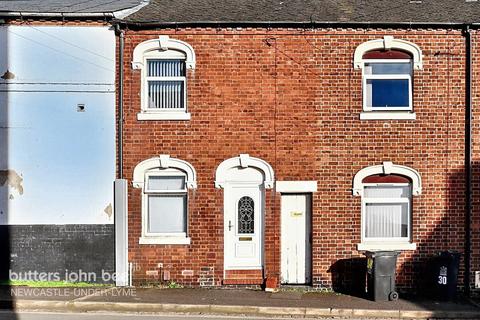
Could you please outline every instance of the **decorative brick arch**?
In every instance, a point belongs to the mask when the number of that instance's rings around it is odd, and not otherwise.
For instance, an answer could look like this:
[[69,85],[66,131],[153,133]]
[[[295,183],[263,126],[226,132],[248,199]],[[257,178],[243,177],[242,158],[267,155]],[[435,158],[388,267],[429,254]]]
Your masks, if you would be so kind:
[[384,39],[378,39],[365,42],[359,45],[356,49],[354,55],[354,68],[359,69],[363,68],[363,55],[368,52],[374,50],[389,50],[393,49],[405,51],[411,54],[413,58],[413,65],[414,69],[419,70],[423,68],[422,56],[422,52],[419,46],[411,42],[404,40],[396,39],[392,36],[384,36]]
[[409,178],[412,182],[412,191],[413,195],[420,195],[422,191],[420,174],[415,170],[411,168],[404,166],[394,164],[391,162],[383,162],[383,165],[376,165],[367,167],[362,169],[357,172],[353,180],[353,187],[352,191],[354,196],[361,196],[363,191],[363,180],[367,177],[373,175],[384,174],[386,175],[391,174],[395,174],[405,176]]
[[226,175],[227,171],[232,168],[238,167],[242,168],[253,167],[261,171],[264,175],[264,184],[266,189],[273,188],[274,184],[274,172],[272,167],[265,161],[261,159],[257,158],[251,157],[247,154],[240,154],[239,156],[225,160],[217,168],[215,178],[215,188],[224,188]]
[[132,66],[133,69],[143,69],[144,65],[144,54],[148,52],[156,50],[163,51],[172,50],[179,51],[185,54],[186,57],[185,62],[187,68],[191,69],[195,69],[195,59],[196,61],[195,53],[191,45],[187,43],[180,40],[169,38],[169,36],[159,36],[159,38],[145,41],[141,43],[136,46],[133,53]]
[[186,184],[187,188],[191,189],[195,189],[197,186],[196,180],[197,178],[196,172],[193,166],[189,163],[180,159],[172,158],[168,155],[160,155],[160,156],[151,158],[138,163],[134,170],[133,179],[132,183],[134,188],[143,188],[145,179],[145,172],[154,169],[166,169],[171,168],[179,170],[185,173],[187,178]]

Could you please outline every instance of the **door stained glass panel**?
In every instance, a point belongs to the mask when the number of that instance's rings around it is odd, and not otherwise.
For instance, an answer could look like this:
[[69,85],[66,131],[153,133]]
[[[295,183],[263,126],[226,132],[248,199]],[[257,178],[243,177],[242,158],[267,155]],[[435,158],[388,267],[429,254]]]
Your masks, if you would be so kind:
[[240,198],[238,204],[238,234],[250,234],[254,233],[254,202],[252,198],[247,196],[243,196],[245,197]]

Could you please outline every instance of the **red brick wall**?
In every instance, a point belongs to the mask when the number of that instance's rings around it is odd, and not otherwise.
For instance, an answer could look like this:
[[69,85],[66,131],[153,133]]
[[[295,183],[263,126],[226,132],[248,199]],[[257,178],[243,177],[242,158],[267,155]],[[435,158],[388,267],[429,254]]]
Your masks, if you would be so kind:
[[475,276],[475,271],[480,271],[480,141],[479,137],[480,131],[480,111],[478,107],[480,100],[480,92],[479,88],[480,78],[480,67],[479,63],[480,53],[480,49],[479,44],[480,36],[477,32],[473,32],[472,41],[472,68],[472,89],[473,115],[472,128],[473,146],[472,144],[473,162],[472,168],[473,176],[472,182],[473,186],[473,190],[472,201],[473,199],[471,226],[471,230],[470,234],[472,239],[471,264],[472,268],[471,277],[473,283]]
[[[397,284],[402,287],[414,287],[427,257],[440,250],[451,249],[463,252],[464,240],[464,72],[465,52],[464,39],[459,31],[446,30],[274,29],[189,29],[126,32],[125,72],[125,88],[124,175],[132,180],[133,168],[141,161],[160,154],[167,154],[190,162],[198,172],[198,188],[189,198],[189,231],[192,241],[191,245],[138,245],[141,229],[141,191],[130,187],[129,194],[130,261],[135,263],[134,280],[139,281],[158,281],[163,271],[169,271],[171,280],[188,285],[198,285],[206,270],[214,275],[214,285],[220,285],[223,278],[223,190],[214,188],[215,169],[223,160],[245,153],[265,160],[273,167],[277,180],[318,180],[318,192],[313,194],[313,277],[315,285],[330,287],[332,283],[331,267],[340,260],[362,257],[355,247],[360,241],[360,198],[351,196],[352,180],[356,172],[362,168],[388,161],[413,168],[421,174],[423,194],[413,198],[413,238],[418,250],[402,253],[399,260]],[[364,41],[380,38],[386,34],[416,43],[423,50],[424,68],[414,72],[414,110],[417,116],[416,121],[394,120],[376,121],[358,120],[362,108],[361,71],[353,69],[353,54],[356,47]],[[186,41],[195,48],[197,69],[188,73],[188,107],[192,117],[190,121],[136,121],[136,115],[140,109],[140,72],[131,69],[132,51],[142,41],[157,38],[160,34]],[[266,191],[265,276],[278,276],[280,260],[280,195],[271,190]],[[478,258],[479,238],[475,236],[475,248]],[[474,258],[474,268],[479,268],[480,260]],[[479,150],[478,140],[475,147],[477,161]],[[480,222],[476,219],[475,230],[480,229]]]

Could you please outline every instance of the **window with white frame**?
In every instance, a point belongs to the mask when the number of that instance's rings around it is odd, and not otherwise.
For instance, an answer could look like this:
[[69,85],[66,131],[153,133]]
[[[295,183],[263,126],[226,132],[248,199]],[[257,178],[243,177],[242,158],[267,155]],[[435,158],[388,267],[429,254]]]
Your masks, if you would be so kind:
[[362,89],[363,111],[360,115],[360,119],[399,119],[412,120],[416,118],[413,106],[413,80],[414,70],[418,70],[422,68],[422,54],[420,48],[414,44],[405,40],[395,39],[390,36],[385,36],[384,38],[365,42],[358,46],[355,52],[354,59],[354,67],[362,70]]
[[411,184],[407,181],[403,183],[364,183],[364,187],[362,199],[362,242],[410,242],[411,214]]
[[188,236],[188,190],[196,187],[196,174],[194,168],[187,162],[179,159],[171,158],[167,155],[160,155],[162,156],[144,160],[135,167],[133,186],[142,189],[142,233],[139,244],[190,244],[190,239]]
[[145,76],[144,95],[146,97],[145,108],[147,112],[186,112],[186,83],[185,60],[183,54],[171,51],[167,51],[166,53],[162,53],[164,58],[159,60],[160,54],[155,54],[153,59],[146,57],[145,63],[147,67]]
[[146,216],[144,223],[145,225],[145,236],[168,236],[187,237],[187,197],[186,178],[185,174],[180,171],[173,169],[166,169],[162,170],[153,170],[146,173],[146,186],[143,193]]
[[363,71],[363,104],[364,111],[412,111],[412,61],[409,54],[399,51],[373,51],[366,53],[363,57],[364,64]]
[[353,194],[361,197],[361,242],[358,246],[358,250],[389,250],[415,249],[415,245],[412,241],[412,225],[413,215],[412,196],[421,194],[421,181],[417,171],[407,167],[395,165],[386,161],[383,165],[364,168],[357,173],[354,179]]
[[187,105],[187,82],[188,70],[193,70],[195,66],[195,54],[192,47],[185,42],[165,36],[160,36],[159,38],[146,41],[139,44],[135,49],[133,55],[132,68],[141,70],[141,109],[137,116],[137,120],[189,120],[190,116]]

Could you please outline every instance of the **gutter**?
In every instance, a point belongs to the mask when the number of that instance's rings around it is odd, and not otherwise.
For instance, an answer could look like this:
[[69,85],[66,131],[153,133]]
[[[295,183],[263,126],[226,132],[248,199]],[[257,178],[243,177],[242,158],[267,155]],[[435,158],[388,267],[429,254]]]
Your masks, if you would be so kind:
[[103,13],[105,12],[97,13],[78,13],[74,12],[70,13],[66,12],[67,13],[62,13],[50,12],[52,13],[44,12],[0,12],[0,17],[22,18],[29,17],[57,18],[114,18],[114,13]]
[[138,11],[144,7],[149,4],[150,0],[144,0],[138,5],[133,7],[121,9],[113,12],[40,12],[4,11],[0,11],[0,17],[7,17],[16,18],[29,17],[36,18],[34,17],[53,18],[107,18],[114,19],[112,18],[120,19],[124,18]]
[[464,293],[468,298],[470,295],[470,290],[471,270],[470,266],[471,256],[471,224],[472,202],[472,120],[472,48],[471,31],[469,26],[467,25],[464,30],[465,42],[465,52],[466,50],[465,63],[465,157],[464,161],[465,171],[465,236],[464,259]]
[[291,21],[203,21],[187,22],[183,21],[175,22],[168,22],[148,21],[144,22],[124,20],[119,19],[115,21],[132,28],[145,29],[151,28],[194,27],[280,27],[303,28],[354,28],[358,27],[365,28],[443,28],[464,29],[467,25],[472,28],[476,28],[480,27],[478,23],[469,24],[461,22],[446,22],[442,23],[436,22],[362,22],[315,21],[301,21],[297,22]]

